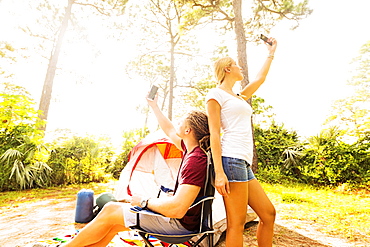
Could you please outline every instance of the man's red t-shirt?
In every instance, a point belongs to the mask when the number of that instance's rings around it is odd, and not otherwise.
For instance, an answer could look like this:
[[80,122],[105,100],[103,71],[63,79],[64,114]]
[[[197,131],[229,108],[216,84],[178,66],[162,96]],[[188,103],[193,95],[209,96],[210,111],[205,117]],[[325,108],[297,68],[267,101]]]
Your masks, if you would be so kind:
[[[198,146],[188,153],[185,146],[182,141],[182,147],[185,152],[183,160],[180,168],[179,173],[177,180],[177,185],[185,184],[193,185],[201,187],[201,189],[197,197],[200,197],[204,195],[205,180],[206,176],[207,166],[207,156],[202,149]],[[200,225],[200,221],[201,205],[199,205],[187,211],[186,215],[183,218],[179,219],[180,223],[188,230],[193,231],[197,229]],[[177,186],[176,186],[174,194],[176,192]]]

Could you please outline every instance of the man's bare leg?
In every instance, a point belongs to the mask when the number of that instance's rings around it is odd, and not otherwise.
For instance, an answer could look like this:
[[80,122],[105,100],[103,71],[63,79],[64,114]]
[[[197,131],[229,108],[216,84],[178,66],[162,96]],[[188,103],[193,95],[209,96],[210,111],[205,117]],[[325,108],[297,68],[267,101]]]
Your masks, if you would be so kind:
[[113,239],[117,232],[130,230],[124,224],[124,219],[123,212],[124,204],[117,202],[110,202],[104,206],[103,210],[99,213],[95,219],[88,224],[78,233],[76,237],[66,244],[62,245],[64,247],[71,247],[94,246],[107,246],[103,243],[109,243]]

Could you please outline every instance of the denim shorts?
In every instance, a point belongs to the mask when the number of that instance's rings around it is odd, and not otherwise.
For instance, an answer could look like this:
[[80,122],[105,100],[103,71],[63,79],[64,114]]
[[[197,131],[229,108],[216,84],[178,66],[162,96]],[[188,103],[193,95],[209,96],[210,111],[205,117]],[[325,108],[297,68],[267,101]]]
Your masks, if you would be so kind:
[[224,171],[230,183],[231,182],[246,182],[256,178],[255,177],[254,174],[248,162],[242,159],[235,158],[222,156],[222,162]]

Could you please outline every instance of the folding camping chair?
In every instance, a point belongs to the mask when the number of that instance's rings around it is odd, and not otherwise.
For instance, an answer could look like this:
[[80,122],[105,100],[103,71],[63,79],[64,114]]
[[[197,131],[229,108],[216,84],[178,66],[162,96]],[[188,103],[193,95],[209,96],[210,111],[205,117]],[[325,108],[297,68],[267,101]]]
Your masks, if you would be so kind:
[[[132,211],[137,213],[137,225],[129,228],[136,231],[143,239],[147,247],[153,247],[149,240],[149,236],[152,236],[166,243],[169,243],[171,247],[174,244],[178,244],[187,242],[193,247],[197,247],[204,239],[208,239],[208,246],[213,247],[213,237],[214,233],[212,215],[212,203],[214,198],[215,188],[213,187],[214,171],[213,164],[211,155],[211,151],[207,151],[207,170],[205,184],[204,196],[199,198],[193,203],[189,209],[200,204],[201,204],[201,223],[199,231],[197,233],[182,235],[170,235],[154,233],[147,232],[140,227],[139,214],[149,214],[159,216],[163,215],[138,207],[133,207]],[[194,242],[194,241],[189,240],[194,237],[199,235],[199,239]],[[163,186],[161,189],[163,190]]]

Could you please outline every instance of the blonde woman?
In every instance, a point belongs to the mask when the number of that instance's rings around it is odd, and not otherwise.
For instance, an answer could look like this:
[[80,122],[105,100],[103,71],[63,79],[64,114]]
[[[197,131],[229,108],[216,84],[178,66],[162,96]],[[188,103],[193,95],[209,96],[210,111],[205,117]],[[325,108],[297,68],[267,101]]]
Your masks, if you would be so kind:
[[[239,94],[234,93],[232,89],[237,81],[241,81],[243,77],[241,69],[234,60],[228,57],[219,59],[215,64],[215,75],[218,82],[218,86],[210,90],[206,98],[208,119],[211,136],[211,146],[215,170],[215,186],[217,190],[223,197],[226,213],[227,222],[226,241],[226,247],[243,247],[243,235],[248,203],[259,217],[259,224],[257,230],[258,247],[272,246],[273,231],[276,212],[274,207],[262,188],[260,184],[256,179],[250,167],[253,157],[253,142],[251,121],[252,109],[250,105],[246,102],[255,92],[265,80],[271,65],[277,45],[277,41],[273,38],[269,38],[265,44],[269,52],[264,63],[255,80],[250,82]],[[221,140],[221,131],[224,133]],[[267,44],[272,41],[272,45]]]

